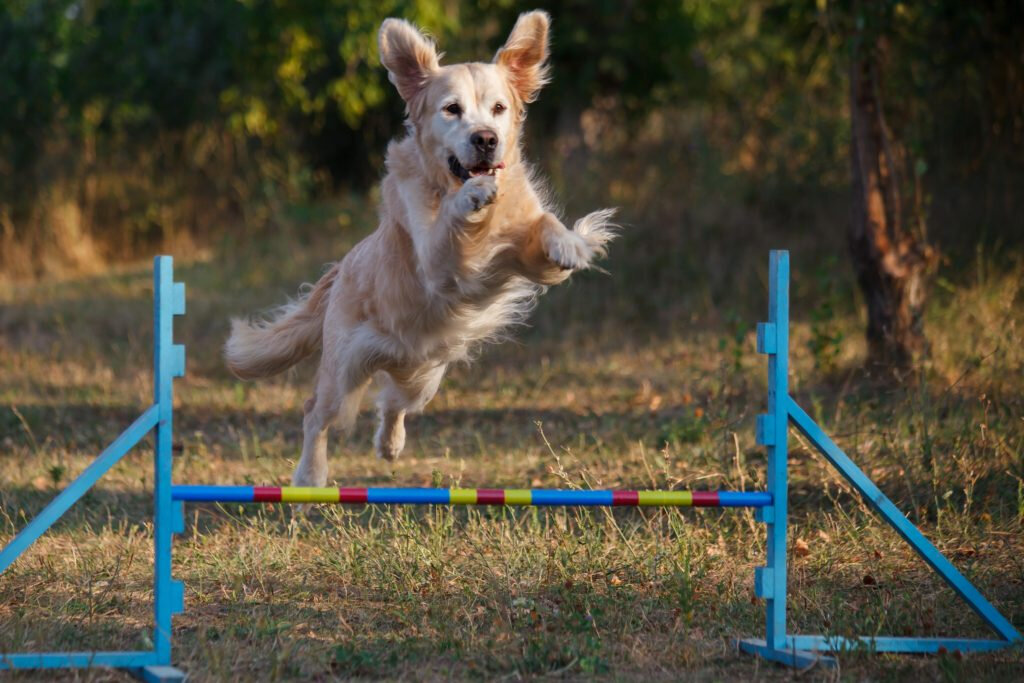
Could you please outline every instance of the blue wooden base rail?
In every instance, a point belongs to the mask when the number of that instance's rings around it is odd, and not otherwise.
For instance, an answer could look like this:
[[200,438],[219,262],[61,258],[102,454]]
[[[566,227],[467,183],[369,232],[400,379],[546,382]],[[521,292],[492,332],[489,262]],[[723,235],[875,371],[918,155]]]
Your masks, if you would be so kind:
[[[757,327],[757,350],[768,356],[768,412],[757,417],[756,441],[767,448],[766,492],[612,491],[582,491],[511,489],[417,489],[340,487],[332,488],[172,485],[173,378],[184,376],[185,347],[173,343],[173,316],[185,314],[185,285],[173,282],[171,256],[157,256],[154,268],[154,403],[0,551],[1,574],[134,446],[150,432],[155,432],[154,467],[154,645],[151,650],[119,651],[12,653],[0,651],[0,670],[107,667],[125,669],[148,681],[182,681],[186,674],[171,665],[172,615],[183,610],[183,586],[171,577],[172,535],[184,531],[183,504],[189,502],[390,504],[752,507],[767,531],[766,564],[755,569],[754,588],[766,605],[765,638],[737,640],[739,650],[790,666],[835,665],[834,653],[857,651],[908,653],[979,652],[1024,645],[1024,637],[935,547],[794,401],[788,392],[789,256],[787,251],[771,251],[769,267],[769,317]],[[788,503],[787,440],[791,423],[922,558],[998,635],[996,639],[932,638],[874,636],[794,635],[787,631],[787,541]]]

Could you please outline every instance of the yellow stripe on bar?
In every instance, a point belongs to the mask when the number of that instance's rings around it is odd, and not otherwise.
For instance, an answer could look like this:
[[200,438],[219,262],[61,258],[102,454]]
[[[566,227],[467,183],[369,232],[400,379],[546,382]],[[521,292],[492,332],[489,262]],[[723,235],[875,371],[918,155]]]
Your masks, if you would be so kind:
[[340,492],[338,488],[316,487],[282,487],[281,492],[281,502],[306,503],[338,503],[340,500]]
[[450,504],[461,504],[474,505],[477,501],[477,489],[450,489]]
[[643,506],[692,506],[693,499],[691,491],[638,491],[638,505]]
[[532,494],[531,490],[515,489],[506,489],[504,492],[506,505],[525,505],[527,506],[532,504]]

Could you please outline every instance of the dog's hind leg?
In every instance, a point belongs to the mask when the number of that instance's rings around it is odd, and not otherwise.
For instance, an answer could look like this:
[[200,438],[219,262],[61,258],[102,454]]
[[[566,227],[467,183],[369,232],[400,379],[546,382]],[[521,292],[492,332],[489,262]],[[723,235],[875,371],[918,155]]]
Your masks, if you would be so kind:
[[404,447],[406,435],[404,423],[406,410],[390,405],[388,401],[379,401],[378,413],[379,417],[379,422],[374,440],[375,449],[378,457],[390,461],[397,459]]
[[361,401],[372,375],[372,370],[363,354],[357,352],[328,355],[331,351],[325,350],[323,360],[317,374],[316,389],[313,397],[306,402],[303,424],[304,438],[302,455],[292,478],[293,486],[325,486],[327,482],[327,450],[328,428],[333,425],[339,426],[346,432],[350,431],[357,417]]
[[442,363],[416,367],[412,370],[402,369],[393,369],[384,374],[383,387],[378,398],[379,423],[374,442],[378,457],[391,461],[399,456],[405,445],[405,417],[408,412],[419,412],[436,393],[447,366]]
[[325,415],[324,405],[333,398],[330,394],[322,393],[319,388],[304,406],[303,430],[304,434],[302,455],[292,477],[292,484],[296,486],[325,486],[327,479],[327,445],[329,420]]

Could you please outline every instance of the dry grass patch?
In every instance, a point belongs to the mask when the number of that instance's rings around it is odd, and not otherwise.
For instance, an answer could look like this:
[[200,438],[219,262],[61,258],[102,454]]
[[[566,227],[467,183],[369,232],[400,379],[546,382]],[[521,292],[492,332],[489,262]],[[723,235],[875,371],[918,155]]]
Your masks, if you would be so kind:
[[[316,508],[304,516],[284,507],[189,506],[185,533],[176,540],[174,573],[186,583],[186,612],[176,619],[175,660],[198,680],[515,679],[543,677],[675,680],[789,678],[793,673],[736,654],[731,639],[762,633],[763,608],[752,592],[752,568],[763,561],[763,531],[748,511]],[[585,278],[540,305],[535,328],[523,332],[522,342],[488,350],[474,366],[456,368],[424,415],[410,421],[408,453],[394,466],[371,458],[371,414],[364,414],[352,439],[332,445],[331,476],[345,485],[760,488],[764,454],[753,442],[753,421],[764,402],[764,360],[753,353],[752,328],[718,315],[669,329],[623,331],[589,316],[609,284]],[[793,330],[793,392],[805,407],[1014,623],[1024,626],[1024,374],[1019,270],[937,298],[929,320],[935,356],[922,375],[896,390],[856,371],[856,342],[828,355],[815,340],[857,337],[858,319],[839,311],[829,319],[798,317]],[[111,276],[5,292],[0,322],[0,540],[5,542],[139,412],[150,397],[148,265]],[[175,336],[189,346],[188,376],[177,384],[175,479],[195,483],[284,483],[298,455],[309,368],[264,384],[239,384],[222,370],[218,357],[228,315],[276,301],[319,271],[320,244],[275,273],[258,254],[240,253],[233,264],[179,264],[179,277],[188,283],[189,309]],[[5,649],[145,647],[150,627],[149,453],[143,446],[126,459],[0,580],[0,641]],[[981,624],[796,436],[792,439],[792,630],[850,634],[986,635]],[[808,678],[901,679],[1019,678],[1024,654],[1017,652],[917,659],[844,653],[839,674],[816,670]],[[795,311],[818,305],[797,266]],[[90,672],[85,679],[106,680],[110,673]]]

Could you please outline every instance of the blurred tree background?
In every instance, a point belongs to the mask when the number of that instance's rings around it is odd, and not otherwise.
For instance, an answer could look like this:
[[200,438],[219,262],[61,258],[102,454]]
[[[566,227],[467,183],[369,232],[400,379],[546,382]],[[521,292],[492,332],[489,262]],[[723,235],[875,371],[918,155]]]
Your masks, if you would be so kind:
[[[543,6],[553,15],[553,81],[530,112],[528,156],[539,163],[570,210],[598,202],[619,205],[630,228],[616,255],[640,297],[622,302],[621,316],[658,321],[677,312],[662,304],[699,271],[711,298],[728,289],[742,289],[745,248],[762,260],[764,248],[781,244],[845,256],[857,220],[856,128],[851,125],[852,74],[869,73],[873,112],[884,115],[880,173],[888,215],[910,242],[928,247],[921,282],[936,267],[963,261],[980,246],[998,254],[1016,253],[1024,232],[1024,5],[1015,0],[922,3],[737,0],[632,2],[555,0]],[[290,2],[275,0],[11,0],[0,5],[0,270],[11,279],[93,268],[170,247],[177,252],[281,231],[292,208],[366,194],[379,182],[386,142],[401,131],[402,107],[376,57],[376,30],[384,16],[406,17],[434,35],[450,61],[491,58],[520,11],[535,6],[506,0],[417,0]]]

